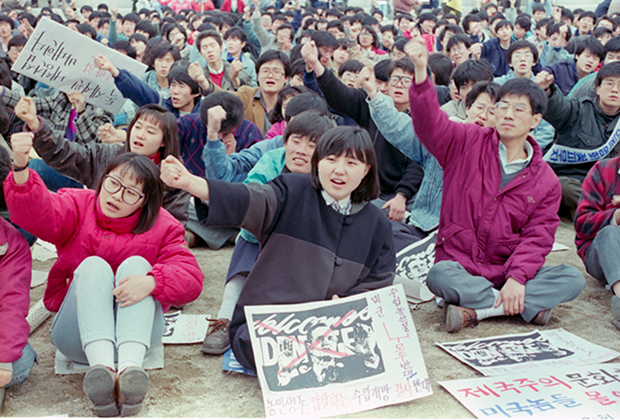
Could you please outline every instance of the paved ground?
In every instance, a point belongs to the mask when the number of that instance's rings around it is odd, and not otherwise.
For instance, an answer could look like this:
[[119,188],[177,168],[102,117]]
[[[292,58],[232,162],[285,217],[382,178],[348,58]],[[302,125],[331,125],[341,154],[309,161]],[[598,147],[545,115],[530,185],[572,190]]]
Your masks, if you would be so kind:
[[[256,378],[235,374],[226,374],[221,371],[221,357],[208,357],[200,353],[200,344],[192,345],[170,345],[165,347],[165,369],[151,372],[151,388],[146,400],[146,406],[139,415],[145,417],[265,417],[260,387]],[[427,303],[412,311],[434,394],[429,397],[403,404],[351,415],[356,418],[474,418],[471,414],[437,384],[437,381],[478,377],[478,373],[457,361],[437,347],[434,343],[533,331],[534,327],[526,324],[519,319],[499,318],[484,321],[475,328],[468,328],[455,335],[446,333],[441,322],[441,311],[432,303]],[[6,392],[3,416],[24,417],[47,416],[66,414],[79,417],[94,417],[90,403],[82,390],[82,375],[54,375],[54,349],[49,340],[50,318],[32,334],[30,342],[41,357],[41,364],[34,367],[31,380]],[[577,300],[561,305],[552,312],[550,323],[542,329],[562,328],[596,344],[620,350],[620,333],[610,322],[609,308],[610,294],[594,279],[588,276],[586,289]],[[199,299],[186,307],[185,313],[216,314],[219,306],[226,270],[232,251],[232,246],[216,251],[198,249],[195,253],[205,274],[205,288]],[[552,253],[546,260],[549,265],[570,264],[585,272],[582,264],[575,251],[572,228],[563,224],[558,230],[557,241],[570,247],[569,251]],[[32,289],[32,303],[41,298],[44,286]],[[35,269],[49,269],[51,262],[36,264]]]

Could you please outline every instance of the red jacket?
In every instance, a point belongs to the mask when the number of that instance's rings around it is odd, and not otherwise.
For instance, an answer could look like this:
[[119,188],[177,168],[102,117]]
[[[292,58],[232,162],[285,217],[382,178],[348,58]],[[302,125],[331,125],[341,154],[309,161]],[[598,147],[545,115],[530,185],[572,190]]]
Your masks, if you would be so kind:
[[124,260],[132,256],[143,256],[153,267],[149,274],[155,276],[156,286],[151,295],[162,304],[163,311],[167,311],[171,304],[182,305],[194,300],[201,294],[203,275],[194,256],[189,250],[184,240],[184,227],[162,207],[155,225],[148,231],[141,234],[131,233],[138,221],[139,211],[123,219],[112,219],[105,216],[101,211],[95,190],[64,189],[55,194],[48,191],[38,174],[31,170],[29,179],[24,185],[16,185],[11,172],[4,183],[5,197],[13,222],[39,238],[57,245],[58,259],[50,271],[44,297],[44,303],[47,309],[54,312],[58,311],[67,292],[75,270],[85,258],[96,255],[108,262],[115,271]]
[[443,179],[444,183],[436,250],[436,261],[448,260],[457,261],[471,274],[485,277],[496,285],[502,285],[510,276],[522,284],[531,279],[544,264],[546,255],[551,251],[556,230],[560,222],[558,214],[561,197],[560,182],[549,165],[543,160],[540,146],[530,137],[526,138],[535,151],[530,164],[500,191],[501,177],[499,154],[499,136],[494,128],[482,128],[474,124],[463,124],[450,121],[445,113],[440,110],[435,88],[428,78],[422,85],[412,84],[409,95],[411,113],[415,132],[423,144],[438,161],[444,172]]
[[[224,12],[231,12],[231,0],[225,0],[222,5],[221,7],[221,11]],[[237,13],[243,14],[244,13],[245,5],[243,1],[244,0],[236,0],[237,2]]]
[[30,328],[26,318],[28,314],[30,302],[30,288],[32,268],[31,252],[25,239],[11,224],[0,217],[0,359],[0,363],[12,363],[18,360],[22,354],[22,349],[26,346],[30,332]]
[[585,259],[586,251],[600,230],[611,224],[615,212],[618,208],[612,201],[615,195],[620,195],[620,157],[597,161],[589,172],[582,185],[582,194],[578,204],[574,224],[576,236],[575,241],[580,258]]

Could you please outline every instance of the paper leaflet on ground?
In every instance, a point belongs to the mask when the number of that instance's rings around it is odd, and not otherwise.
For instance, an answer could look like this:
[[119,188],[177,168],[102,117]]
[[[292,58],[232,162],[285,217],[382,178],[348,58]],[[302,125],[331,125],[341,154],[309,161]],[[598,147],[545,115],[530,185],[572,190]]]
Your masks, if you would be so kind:
[[439,382],[442,386],[479,419],[527,418],[532,419],[611,419],[620,417],[620,364],[600,364],[585,366],[572,366],[543,368],[523,373],[512,373],[507,375]]
[[231,348],[225,354],[224,352],[223,359],[222,370],[228,372],[234,372],[256,377],[257,375],[255,371],[251,369],[245,367],[238,362]]
[[147,67],[143,64],[83,35],[47,18],[43,18],[38,23],[33,33],[11,69],[17,72],[67,93],[78,91],[84,95],[86,102],[104,109],[114,114],[119,112],[125,101],[122,95],[115,85],[113,76],[107,71],[97,69],[94,64],[94,57],[98,54],[103,54],[116,66],[120,69],[124,69],[139,77],[145,72]]
[[562,329],[542,331],[535,331],[525,334],[514,334],[448,343],[435,343],[440,347],[458,359],[486,376],[490,376],[524,372],[528,370],[575,366],[605,362],[618,357],[620,353],[591,343]]
[[245,311],[264,400],[266,417],[321,417],[351,413],[403,402],[431,395],[432,391],[415,329],[401,284],[341,299],[293,305],[246,306]]
[[33,259],[40,261],[46,261],[50,259],[57,258],[56,247],[52,244],[48,242],[44,241],[38,238],[34,245],[34,248],[32,254]]
[[[57,349],[55,359],[55,374],[70,374],[85,373],[90,367],[86,364],[75,362],[69,359]],[[162,369],[164,368],[164,347],[162,342],[156,347],[154,348],[152,352],[145,357],[143,365],[143,368],[147,370]]]
[[556,242],[554,242],[551,252],[564,251],[569,249],[569,247],[560,243]]
[[396,255],[396,273],[395,284],[402,284],[408,300],[415,303],[428,301],[434,298],[434,294],[427,288],[426,283],[427,275],[434,263],[435,255],[435,244],[438,232],[434,231],[425,238],[410,245],[400,251]]
[[181,314],[181,310],[176,312],[169,312],[164,315],[165,327],[163,338],[163,344],[181,344],[202,343],[205,337],[209,324],[208,319],[211,315],[195,315]]
[[49,274],[50,273],[37,270],[32,270],[31,284],[30,288],[34,288],[46,282],[46,281]]

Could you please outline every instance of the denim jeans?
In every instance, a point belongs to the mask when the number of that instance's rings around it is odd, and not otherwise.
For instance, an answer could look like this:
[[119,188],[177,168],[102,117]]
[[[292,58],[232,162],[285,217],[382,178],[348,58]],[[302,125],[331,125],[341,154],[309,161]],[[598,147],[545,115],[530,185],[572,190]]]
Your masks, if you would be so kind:
[[164,329],[164,320],[161,304],[150,296],[135,304],[122,308],[116,303],[112,292],[121,279],[129,275],[145,275],[153,268],[143,257],[137,256],[130,257],[121,264],[115,275],[109,264],[100,257],[92,256],[85,259],[76,269],[72,283],[50,330],[51,341],[67,358],[80,363],[89,364],[83,349],[87,344],[99,340],[109,340],[117,346],[130,341],[144,344],[147,348],[147,354],[162,340]]
[[29,167],[39,174],[42,179],[49,190],[55,192],[62,188],[83,188],[82,184],[75,180],[66,176],[55,170],[48,165],[41,159],[34,159],[29,162]]
[[587,272],[604,284],[611,288],[616,282],[620,281],[620,264],[618,261],[617,252],[620,245],[620,227],[609,225],[599,231],[586,251],[584,262]]
[[16,361],[12,363],[13,372],[13,376],[11,381],[5,388],[20,384],[26,381],[29,377],[30,372],[34,364],[35,360],[38,361],[38,357],[37,355],[29,343],[23,348],[21,358]]

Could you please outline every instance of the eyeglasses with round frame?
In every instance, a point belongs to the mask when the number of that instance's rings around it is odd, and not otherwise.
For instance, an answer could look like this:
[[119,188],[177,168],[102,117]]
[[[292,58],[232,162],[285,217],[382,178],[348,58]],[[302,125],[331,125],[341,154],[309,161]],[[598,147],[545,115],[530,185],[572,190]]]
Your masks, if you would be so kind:
[[396,86],[400,83],[401,83],[403,87],[407,87],[411,85],[413,80],[413,78],[409,76],[400,76],[394,75],[389,77],[388,81],[391,86]]
[[129,205],[135,205],[138,201],[144,197],[144,195],[136,191],[130,187],[124,185],[117,179],[111,175],[106,175],[104,178],[103,187],[108,193],[112,194],[116,194],[119,190],[123,189],[121,196],[124,202]]
[[261,68],[259,71],[259,75],[263,77],[268,77],[270,73],[272,75],[274,79],[278,80],[282,78],[282,77],[285,73],[282,69],[274,68]]
[[508,109],[512,107],[515,117],[519,118],[524,117],[527,113],[532,114],[532,110],[526,105],[521,103],[511,103],[504,101],[498,101],[495,106],[495,115],[502,115],[507,113]]

